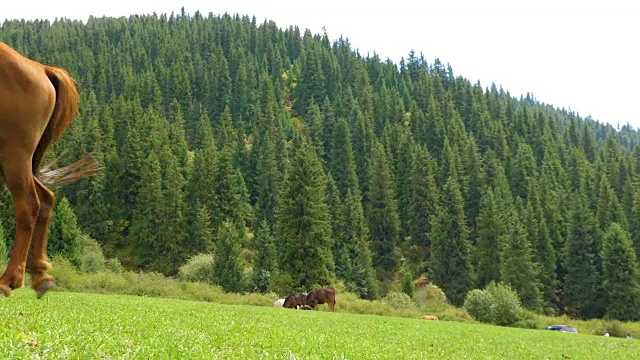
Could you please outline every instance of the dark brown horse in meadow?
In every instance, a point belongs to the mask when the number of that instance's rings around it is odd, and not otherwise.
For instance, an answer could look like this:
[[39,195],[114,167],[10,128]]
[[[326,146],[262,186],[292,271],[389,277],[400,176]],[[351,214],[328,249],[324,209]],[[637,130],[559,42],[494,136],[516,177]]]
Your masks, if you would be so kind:
[[299,307],[303,307],[306,305],[307,297],[307,293],[292,293],[286,297],[283,306],[285,308],[291,308],[298,309]]
[[306,301],[306,305],[316,310],[318,304],[322,304],[327,303],[330,311],[335,311],[335,302],[336,304],[335,295],[335,290],[332,288],[321,288],[312,291],[308,293]]
[[0,278],[0,295],[9,296],[12,289],[23,287],[23,281],[25,270],[31,275],[32,285],[40,299],[54,284],[53,277],[48,274],[50,267],[47,258],[48,227],[55,202],[55,194],[44,185],[50,186],[75,180],[97,170],[90,159],[85,159],[62,169],[40,172],[44,155],[52,143],[63,134],[64,130],[70,125],[79,105],[79,95],[73,80],[65,70],[44,65],[24,57],[5,44],[0,42],[0,187],[4,182],[12,196],[16,220],[16,233],[9,263],[4,273]]

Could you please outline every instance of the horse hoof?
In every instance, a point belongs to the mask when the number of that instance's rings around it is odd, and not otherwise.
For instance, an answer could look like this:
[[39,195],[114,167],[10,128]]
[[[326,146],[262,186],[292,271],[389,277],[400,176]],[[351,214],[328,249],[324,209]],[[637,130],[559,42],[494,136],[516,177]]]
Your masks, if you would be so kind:
[[37,297],[38,299],[42,298],[46,293],[49,290],[54,287],[54,281],[52,280],[44,280],[33,289],[36,291]]

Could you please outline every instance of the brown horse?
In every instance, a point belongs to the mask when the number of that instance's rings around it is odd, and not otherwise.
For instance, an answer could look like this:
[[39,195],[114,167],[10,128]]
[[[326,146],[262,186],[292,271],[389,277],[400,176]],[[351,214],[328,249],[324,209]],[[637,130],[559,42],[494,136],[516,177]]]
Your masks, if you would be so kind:
[[[0,295],[9,296],[12,290],[23,286],[24,271],[30,272],[33,288],[40,299],[54,284],[53,277],[48,274],[50,267],[47,258],[48,227],[55,202],[54,193],[45,186],[70,181],[56,181],[56,169],[37,179],[45,152],[70,124],[79,107],[79,95],[73,80],[65,70],[44,65],[24,57],[0,41],[0,187],[4,182],[12,196],[16,220],[16,233],[9,263],[4,273],[0,278]],[[67,178],[67,180],[83,176],[76,173]]]
[[307,294],[306,304],[315,310],[317,309],[317,305],[327,303],[330,311],[335,311],[335,302],[336,304],[335,295],[335,290],[332,288],[322,288],[311,291]]
[[283,306],[285,308],[294,308],[296,309],[300,307],[304,307],[306,304],[307,297],[307,293],[292,293],[286,297]]

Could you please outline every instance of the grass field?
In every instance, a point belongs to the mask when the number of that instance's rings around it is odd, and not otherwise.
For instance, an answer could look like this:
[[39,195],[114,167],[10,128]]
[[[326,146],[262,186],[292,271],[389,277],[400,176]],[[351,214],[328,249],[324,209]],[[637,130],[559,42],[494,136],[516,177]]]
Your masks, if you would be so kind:
[[29,288],[14,291],[12,297],[0,300],[0,310],[3,315],[0,325],[0,358],[37,359],[249,359],[267,358],[290,359],[633,359],[640,355],[640,341],[579,334],[567,334],[541,330],[529,330],[450,322],[326,312],[300,311],[267,307],[219,304],[145,297],[54,292],[39,301]]

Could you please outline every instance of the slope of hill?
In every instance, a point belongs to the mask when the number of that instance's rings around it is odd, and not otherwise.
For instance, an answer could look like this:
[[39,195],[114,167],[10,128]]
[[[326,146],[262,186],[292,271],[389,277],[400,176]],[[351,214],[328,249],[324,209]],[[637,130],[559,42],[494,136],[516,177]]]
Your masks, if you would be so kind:
[[[69,201],[56,209],[57,218],[51,226],[51,254],[61,254],[80,264],[75,246],[85,233],[98,241],[109,256],[117,256],[126,267],[172,275],[193,255],[210,252],[216,256],[210,280],[230,291],[289,291],[341,281],[363,298],[375,298],[402,286],[410,293],[410,280],[425,272],[459,307],[468,291],[500,280],[515,289],[526,307],[539,312],[569,314],[586,318],[607,316],[623,320],[640,320],[640,306],[626,299],[640,299],[637,275],[637,257],[640,247],[640,134],[628,128],[617,130],[539,102],[531,96],[515,99],[506,90],[473,84],[437,59],[430,63],[412,53],[399,64],[355,53],[346,39],[331,40],[324,34],[315,34],[295,28],[281,29],[273,22],[258,23],[248,16],[192,14],[90,19],[87,24],[73,21],[41,22],[7,21],[0,27],[0,39],[30,57],[67,68],[77,80],[82,93],[81,114],[56,148],[65,163],[93,151],[105,168],[103,176],[91,178],[57,191]],[[0,218],[6,235],[14,230],[7,193],[0,198]]]

